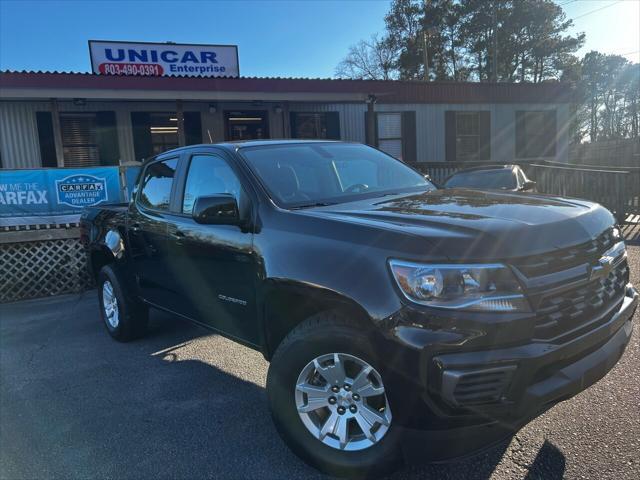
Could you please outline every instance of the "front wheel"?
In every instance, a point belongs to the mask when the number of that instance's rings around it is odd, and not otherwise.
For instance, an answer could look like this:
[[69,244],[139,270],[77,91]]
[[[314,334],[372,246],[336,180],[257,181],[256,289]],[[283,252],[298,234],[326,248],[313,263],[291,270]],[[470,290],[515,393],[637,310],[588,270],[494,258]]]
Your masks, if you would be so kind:
[[270,365],[267,384],[270,407],[277,429],[290,448],[302,459],[313,466],[332,475],[356,477],[375,477],[390,473],[399,466],[398,434],[394,428],[392,410],[381,371],[365,330],[349,324],[348,320],[331,313],[323,313],[308,319],[291,332],[278,348]]

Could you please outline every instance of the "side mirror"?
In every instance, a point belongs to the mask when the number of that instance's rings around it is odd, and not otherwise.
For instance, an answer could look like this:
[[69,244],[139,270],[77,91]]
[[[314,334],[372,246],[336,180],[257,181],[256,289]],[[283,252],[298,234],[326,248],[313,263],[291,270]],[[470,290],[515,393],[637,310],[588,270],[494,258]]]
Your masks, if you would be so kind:
[[240,216],[237,202],[234,196],[227,194],[221,194],[212,196],[202,196],[197,198],[194,204],[192,212],[192,216],[195,221],[200,224],[235,225],[240,224]]
[[531,191],[535,190],[537,184],[536,181],[530,180],[526,180],[523,185],[522,189],[525,191]]

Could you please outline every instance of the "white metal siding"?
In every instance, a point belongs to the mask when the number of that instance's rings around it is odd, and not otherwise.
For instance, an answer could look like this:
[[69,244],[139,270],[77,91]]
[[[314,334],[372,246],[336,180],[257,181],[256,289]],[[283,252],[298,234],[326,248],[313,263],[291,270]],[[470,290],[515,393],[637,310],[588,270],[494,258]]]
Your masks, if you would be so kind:
[[48,105],[40,103],[8,102],[0,102],[0,150],[3,168],[36,168],[41,166],[35,111],[49,109]]
[[[416,111],[417,161],[445,161],[445,114],[446,110],[463,111],[489,110],[491,117],[491,160],[500,163],[509,163],[515,160],[515,112],[519,110],[537,110],[556,109],[558,134],[555,161],[568,162],[569,134],[569,125],[571,118],[571,106],[566,104],[376,104],[376,112]],[[41,167],[35,112],[40,111],[50,111],[52,105],[47,101],[31,101],[17,102],[0,102],[0,148],[4,168],[28,168]],[[79,106],[70,101],[60,101],[58,107],[60,112],[116,111],[121,165],[135,161],[131,120],[131,111],[176,111],[175,102],[114,102],[91,101]],[[209,104],[205,102],[186,102],[182,105],[185,111],[201,111],[204,143],[209,142],[209,134],[214,142],[224,140],[223,111],[236,108],[246,110],[265,110],[269,112],[271,138],[283,137],[283,115],[274,112],[275,102],[253,107],[250,103],[216,103],[216,113],[209,113]],[[288,108],[292,112],[328,112],[335,111],[339,113],[341,140],[365,143],[365,114],[367,107],[365,103],[291,103]]]
[[515,161],[515,112],[519,110],[550,110],[555,109],[557,113],[557,139],[556,156],[550,160],[568,162],[570,108],[569,104],[414,104],[377,104],[375,108],[377,112],[387,112],[416,111],[416,126],[417,160],[423,162],[446,161],[445,111],[489,111],[491,120],[491,160],[500,163],[509,163]]

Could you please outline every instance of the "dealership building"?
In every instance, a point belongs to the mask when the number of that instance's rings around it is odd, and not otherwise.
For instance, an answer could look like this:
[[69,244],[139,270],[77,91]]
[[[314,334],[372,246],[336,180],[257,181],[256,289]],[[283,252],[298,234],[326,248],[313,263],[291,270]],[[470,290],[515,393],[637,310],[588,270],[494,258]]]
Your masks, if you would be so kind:
[[[112,47],[109,61],[97,64],[93,53],[93,73],[9,71],[0,72],[0,162],[4,169],[130,165],[168,149],[191,144],[273,138],[330,139],[367,143],[409,163],[486,160],[502,163],[541,159],[564,162],[568,159],[569,127],[573,110],[571,88],[559,83],[526,84],[480,83],[427,83],[423,82],[240,77],[235,63],[234,77],[225,76],[230,70],[202,76],[199,69],[189,77],[189,66],[170,64],[172,76],[157,65],[153,71],[125,70],[121,65],[138,66],[133,63],[116,63],[133,52],[135,61],[150,61],[146,51]],[[200,61],[202,51],[190,58],[192,62]]]

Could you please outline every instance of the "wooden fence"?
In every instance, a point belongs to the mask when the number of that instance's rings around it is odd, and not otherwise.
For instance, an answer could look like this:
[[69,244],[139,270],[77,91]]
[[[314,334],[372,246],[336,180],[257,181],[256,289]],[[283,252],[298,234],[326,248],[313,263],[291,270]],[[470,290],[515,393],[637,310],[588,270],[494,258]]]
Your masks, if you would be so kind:
[[[640,214],[640,168],[636,167],[614,168],[607,168],[549,162],[519,163],[529,178],[536,181],[538,192],[585,199],[600,203],[615,213],[621,223],[630,214]],[[412,164],[415,168],[429,175],[436,184],[442,185],[447,178],[458,170],[471,167],[492,164],[489,162],[430,162]]]
[[601,166],[605,165],[609,167],[640,167],[640,138],[626,139],[604,140],[592,143],[576,144],[572,145],[569,152],[569,162],[574,164],[583,165]]

